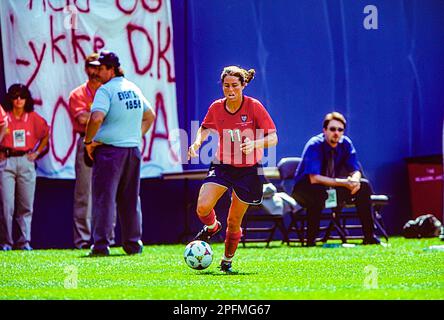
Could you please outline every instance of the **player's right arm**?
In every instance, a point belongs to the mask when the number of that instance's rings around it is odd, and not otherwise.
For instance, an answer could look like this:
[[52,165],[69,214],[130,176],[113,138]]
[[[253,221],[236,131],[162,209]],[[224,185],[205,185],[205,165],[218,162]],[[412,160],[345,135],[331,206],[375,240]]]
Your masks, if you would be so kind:
[[188,155],[187,157],[189,161],[190,159],[198,156],[197,152],[200,147],[205,140],[207,139],[210,132],[210,129],[205,128],[201,126],[198,130],[196,136],[196,138],[193,144],[189,147],[188,151]]
[[197,132],[195,140],[193,144],[189,147],[188,152],[188,157],[187,155],[188,160],[195,157],[198,157],[198,150],[201,146],[203,142],[207,139],[211,131],[212,130],[216,130],[216,112],[217,108],[223,106],[219,99],[211,104],[205,117],[202,123]]

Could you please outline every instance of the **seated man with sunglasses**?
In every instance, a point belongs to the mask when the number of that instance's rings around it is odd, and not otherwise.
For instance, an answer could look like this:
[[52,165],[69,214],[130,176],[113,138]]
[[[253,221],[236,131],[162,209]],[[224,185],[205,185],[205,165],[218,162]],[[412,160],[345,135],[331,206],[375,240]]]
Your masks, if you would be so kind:
[[380,244],[379,239],[375,237],[373,227],[373,218],[370,199],[371,189],[367,181],[363,179],[355,149],[350,138],[343,134],[346,127],[346,121],[343,115],[337,112],[333,112],[326,115],[323,122],[323,133],[313,136],[305,145],[302,156],[302,160],[295,174],[295,183],[292,195],[301,206],[307,208],[307,246],[315,246],[320,224],[321,211],[325,208],[333,208],[346,201],[354,198],[359,216],[362,222],[364,237],[364,244]]

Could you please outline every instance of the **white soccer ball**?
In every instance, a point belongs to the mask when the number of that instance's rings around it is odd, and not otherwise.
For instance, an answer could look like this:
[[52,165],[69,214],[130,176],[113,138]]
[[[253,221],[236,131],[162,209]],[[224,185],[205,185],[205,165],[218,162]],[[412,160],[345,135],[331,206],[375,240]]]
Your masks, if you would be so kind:
[[186,247],[184,253],[184,259],[186,263],[190,268],[198,270],[202,270],[207,268],[212,262],[213,258],[213,253],[212,249],[208,243],[200,240],[196,240],[189,243]]

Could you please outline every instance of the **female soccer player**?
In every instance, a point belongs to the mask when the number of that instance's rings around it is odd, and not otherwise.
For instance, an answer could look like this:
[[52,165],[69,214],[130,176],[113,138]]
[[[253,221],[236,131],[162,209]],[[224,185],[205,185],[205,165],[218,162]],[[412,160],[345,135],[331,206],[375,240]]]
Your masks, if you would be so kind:
[[249,205],[259,205],[262,201],[262,183],[258,174],[259,162],[263,156],[263,149],[277,145],[278,141],[275,124],[262,104],[256,99],[243,95],[243,91],[247,85],[254,77],[255,69],[245,70],[236,66],[228,66],[223,69],[221,76],[224,98],[213,101],[197,133],[195,141],[188,149],[188,159],[198,156],[198,150],[211,131],[218,132],[218,150],[198,195],[197,215],[205,226],[194,238],[208,242],[210,238],[220,231],[222,227],[216,216],[214,209],[217,202],[228,188],[232,188],[232,200],[228,215],[225,243],[225,251],[220,266],[221,271],[228,273],[232,272],[232,260],[242,235],[241,224],[243,217]]

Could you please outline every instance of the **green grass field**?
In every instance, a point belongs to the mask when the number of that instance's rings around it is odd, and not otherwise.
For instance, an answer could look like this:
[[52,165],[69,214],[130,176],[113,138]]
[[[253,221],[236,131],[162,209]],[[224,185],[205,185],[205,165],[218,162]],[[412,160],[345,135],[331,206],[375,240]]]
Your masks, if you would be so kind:
[[408,240],[401,238],[391,238],[389,247],[360,245],[350,248],[325,248],[320,245],[314,248],[303,248],[298,245],[289,247],[274,241],[270,248],[264,248],[262,244],[249,244],[246,249],[240,245],[232,267],[240,273],[226,276],[218,271],[219,258],[223,253],[223,243],[212,244],[215,255],[213,263],[207,270],[195,271],[186,266],[182,257],[185,245],[169,245],[145,246],[143,254],[138,256],[126,256],[121,248],[112,248],[112,257],[86,258],[87,250],[35,250],[31,252],[12,251],[0,253],[0,299],[107,299],[200,300],[233,299],[237,300],[312,299],[444,299],[444,251],[425,250],[431,245],[444,245],[439,239]]

